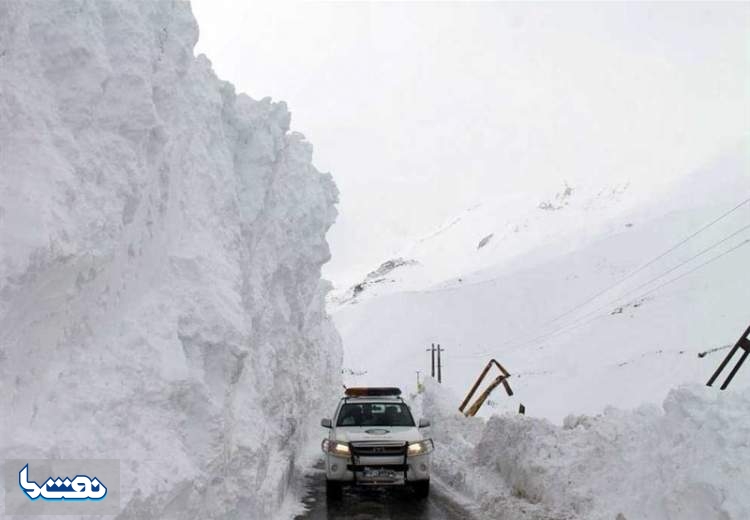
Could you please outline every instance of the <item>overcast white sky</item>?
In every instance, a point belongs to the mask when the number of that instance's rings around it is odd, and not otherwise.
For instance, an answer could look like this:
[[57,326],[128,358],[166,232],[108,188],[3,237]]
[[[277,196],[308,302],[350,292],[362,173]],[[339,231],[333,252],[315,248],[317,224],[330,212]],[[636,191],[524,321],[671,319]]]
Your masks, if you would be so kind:
[[600,185],[629,179],[638,187],[656,185],[695,169],[747,135],[750,110],[750,4],[478,3],[306,3],[193,0],[193,9],[201,29],[197,52],[209,56],[219,76],[255,98],[270,97],[290,104],[293,128],[304,133],[314,146],[314,161],[319,170],[332,172],[341,192],[340,219],[329,235],[334,256],[325,273],[338,280],[375,267],[412,236],[421,235],[467,207],[509,191],[553,191],[565,180],[575,185]]

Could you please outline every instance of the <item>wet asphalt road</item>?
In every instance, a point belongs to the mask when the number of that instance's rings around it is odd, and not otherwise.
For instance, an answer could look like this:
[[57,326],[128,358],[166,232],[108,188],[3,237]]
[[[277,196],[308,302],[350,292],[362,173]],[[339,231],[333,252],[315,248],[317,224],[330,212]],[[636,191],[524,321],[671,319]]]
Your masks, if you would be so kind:
[[305,514],[298,516],[296,520],[379,520],[383,519],[402,520],[428,519],[433,520],[468,520],[472,518],[470,514],[441,495],[433,488],[428,499],[420,500],[413,495],[410,490],[395,487],[391,488],[359,488],[345,487],[341,501],[328,502],[326,498],[325,475],[320,464],[313,475],[308,478],[308,494],[304,501],[309,510]]

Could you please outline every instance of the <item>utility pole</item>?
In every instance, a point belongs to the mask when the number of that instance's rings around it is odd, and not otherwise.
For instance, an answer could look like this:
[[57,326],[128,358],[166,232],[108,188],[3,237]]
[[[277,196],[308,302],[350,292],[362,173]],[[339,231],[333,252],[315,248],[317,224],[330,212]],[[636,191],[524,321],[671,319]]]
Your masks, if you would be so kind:
[[441,361],[441,352],[445,350],[446,349],[442,349],[440,345],[438,343],[437,350],[437,370],[438,368],[437,375],[438,383],[442,383],[442,375],[441,370],[442,366]]
[[720,388],[722,390],[726,389],[750,353],[750,327],[748,327],[743,334],[724,359],[707,383],[707,386],[712,386],[715,381],[726,367],[737,351],[741,349],[743,352]]
[[435,344],[433,343],[431,347],[426,349],[427,352],[431,352],[431,377],[434,378],[435,376]]
[[417,381],[417,393],[419,393],[421,388],[420,373],[422,372],[418,370],[416,371]]

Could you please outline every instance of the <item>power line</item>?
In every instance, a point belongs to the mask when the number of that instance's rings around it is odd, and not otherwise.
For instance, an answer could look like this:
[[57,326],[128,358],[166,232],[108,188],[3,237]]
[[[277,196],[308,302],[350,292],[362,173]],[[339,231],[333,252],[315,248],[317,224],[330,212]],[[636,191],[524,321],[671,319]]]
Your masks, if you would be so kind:
[[658,280],[711,250],[746,230],[750,228],[750,224],[748,224],[731,234],[707,247],[698,253],[683,261],[657,276],[624,293],[610,303],[610,305],[622,299],[626,296],[643,288]]
[[712,258],[690,270],[648,291],[638,297],[644,297],[671,283],[676,281],[694,272],[711,263],[732,252],[749,243],[750,243],[750,239],[747,239],[742,242],[718,255]]
[[[597,314],[606,308],[608,308],[622,298],[618,298],[595,310],[583,316],[577,320],[557,330],[536,337],[524,342],[514,345],[517,348],[542,339],[548,339],[562,333],[568,332],[607,315],[597,315],[590,319],[585,319],[595,314]],[[708,265],[747,244],[750,243],[750,239],[746,239],[733,247],[715,256],[693,268],[653,288],[631,299],[631,302],[639,298],[643,298],[664,287]]]
[[728,211],[703,226],[644,264],[616,282],[591,296],[587,299],[565,312],[544,323],[546,324],[553,323],[561,318],[570,314],[594,300],[600,296],[633,277],[680,247],[696,236],[725,218],[749,202],[750,198],[747,198]]
[[[551,338],[560,334],[574,330],[607,315],[608,314],[598,315],[601,311],[622,300],[625,294],[599,307],[564,326],[560,327],[518,343],[514,341],[508,342],[503,345],[518,348],[537,341]],[[750,243],[750,239],[746,239],[738,244],[691,269],[631,299],[631,302],[639,298],[643,298],[664,287],[714,262],[745,245]],[[748,225],[717,242],[702,251],[642,285],[641,287],[648,285],[662,278],[667,274],[686,264],[750,227]],[[479,357],[491,353],[490,351],[465,357]]]
[[[585,306],[595,300],[602,295],[623,283],[686,243],[693,238],[704,231],[730,215],[749,202],[750,198],[746,198],[729,210],[703,226],[644,264],[624,277],[561,314],[540,324],[537,329],[544,327],[557,321],[561,318],[569,315]],[[504,343],[503,345],[509,345],[523,339],[525,335],[521,335]]]
[[[750,201],[750,197],[745,199],[727,211],[701,227],[666,250],[648,261],[616,282],[603,289],[567,311],[553,318],[542,323],[538,328],[545,327],[574,312],[633,277],[674,251],[704,231],[730,215],[745,205]],[[723,238],[700,252],[657,276],[622,295],[613,301],[606,304],[607,307],[627,295],[650,284],[730,239],[750,227],[748,225]],[[592,315],[591,311],[565,326],[535,337],[518,345],[524,345],[531,341],[546,338],[551,334],[575,324]],[[524,334],[502,344],[501,346],[512,346],[524,338]],[[483,353],[474,354],[475,358],[492,352],[488,351]],[[598,307],[592,313],[598,312],[603,307]]]

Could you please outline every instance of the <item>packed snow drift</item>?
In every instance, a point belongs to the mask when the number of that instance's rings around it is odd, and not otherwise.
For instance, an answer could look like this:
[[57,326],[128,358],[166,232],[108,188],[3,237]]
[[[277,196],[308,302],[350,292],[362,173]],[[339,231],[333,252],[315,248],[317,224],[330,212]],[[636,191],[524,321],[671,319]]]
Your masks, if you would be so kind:
[[568,416],[561,427],[544,420],[510,413],[493,416],[487,421],[481,418],[466,418],[447,405],[457,397],[429,379],[422,403],[424,415],[432,420],[432,435],[438,445],[433,465],[434,476],[440,483],[468,496],[478,517],[502,520],[546,519],[619,520],[677,519],[681,520],[742,519],[750,517],[750,495],[745,491],[750,478],[750,452],[747,448],[750,420],[746,411],[750,405],[750,390],[719,392],[697,385],[685,386],[670,391],[662,406],[646,405],[630,411],[609,408],[597,416]]
[[311,164],[311,147],[300,134],[290,132],[290,114],[284,103],[249,99],[215,76],[206,57],[192,55],[199,30],[186,2],[0,2],[0,429],[1,458],[116,458],[121,460],[122,518],[261,518],[277,511],[310,430],[337,395],[341,355],[339,337],[325,313],[320,269],[330,256],[325,234],[335,217],[336,189],[329,175],[319,174]]

